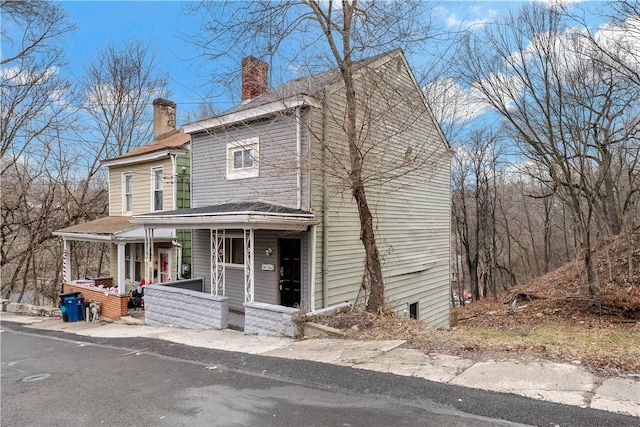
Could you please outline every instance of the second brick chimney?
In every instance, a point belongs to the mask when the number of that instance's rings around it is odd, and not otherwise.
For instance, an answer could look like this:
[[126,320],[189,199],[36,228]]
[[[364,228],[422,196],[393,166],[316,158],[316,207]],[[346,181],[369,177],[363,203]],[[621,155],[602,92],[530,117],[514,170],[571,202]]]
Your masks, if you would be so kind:
[[153,101],[153,133],[154,139],[158,138],[160,135],[176,129],[176,104],[173,102],[162,98],[158,98]]
[[267,82],[268,64],[261,60],[252,56],[247,56],[242,61],[242,105],[267,92]]

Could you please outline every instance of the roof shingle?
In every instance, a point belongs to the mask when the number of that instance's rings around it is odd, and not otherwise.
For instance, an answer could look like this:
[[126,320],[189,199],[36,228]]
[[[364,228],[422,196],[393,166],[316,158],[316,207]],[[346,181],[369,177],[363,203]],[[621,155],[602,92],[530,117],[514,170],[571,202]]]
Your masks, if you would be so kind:
[[190,134],[185,134],[182,128],[180,129],[174,130],[161,135],[156,139],[146,144],[117,157],[103,160],[103,162],[129,158],[145,154],[149,154],[158,151],[174,149],[183,149],[190,143],[191,139]]

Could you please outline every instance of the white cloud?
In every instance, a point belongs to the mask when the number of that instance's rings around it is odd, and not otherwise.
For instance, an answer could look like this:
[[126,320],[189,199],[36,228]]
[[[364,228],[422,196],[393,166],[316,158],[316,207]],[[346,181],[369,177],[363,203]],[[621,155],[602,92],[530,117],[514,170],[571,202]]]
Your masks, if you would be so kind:
[[483,114],[488,110],[488,105],[481,100],[480,93],[474,88],[465,89],[451,78],[445,78],[428,84],[424,89],[425,95],[439,123],[444,124],[449,124],[474,118]]
[[535,0],[541,3],[548,4],[549,6],[561,9],[565,8],[574,4],[583,2],[583,0]]
[[434,16],[436,16],[443,21],[447,28],[458,30],[482,28],[487,24],[494,21],[500,12],[494,9],[484,9],[477,6],[471,6],[468,10],[466,14],[462,17],[456,12],[451,11],[443,7],[434,8]]

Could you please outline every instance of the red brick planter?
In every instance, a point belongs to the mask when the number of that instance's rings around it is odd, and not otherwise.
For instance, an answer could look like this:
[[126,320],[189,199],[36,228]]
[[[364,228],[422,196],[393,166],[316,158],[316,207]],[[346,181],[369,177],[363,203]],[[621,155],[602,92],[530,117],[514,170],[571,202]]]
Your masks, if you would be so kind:
[[86,303],[93,301],[99,301],[101,305],[101,309],[100,314],[105,317],[114,320],[116,320],[128,314],[127,304],[129,300],[129,295],[119,295],[103,288],[91,287],[84,285],[77,285],[65,283],[63,287],[65,293],[70,292],[80,292]]

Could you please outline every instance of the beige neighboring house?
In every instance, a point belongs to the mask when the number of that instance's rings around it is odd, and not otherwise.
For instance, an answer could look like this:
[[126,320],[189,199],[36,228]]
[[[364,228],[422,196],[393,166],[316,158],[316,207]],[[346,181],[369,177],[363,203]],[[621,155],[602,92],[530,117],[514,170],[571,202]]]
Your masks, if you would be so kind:
[[102,165],[108,167],[109,181],[109,216],[92,221],[71,226],[52,233],[63,238],[65,252],[64,283],[74,283],[73,279],[80,279],[65,260],[72,256],[73,242],[110,243],[110,278],[100,281],[106,288],[110,284],[118,295],[125,295],[145,277],[145,259],[150,260],[149,270],[153,271],[152,281],[156,283],[174,281],[184,277],[189,277],[191,265],[191,230],[166,229],[154,234],[152,249],[145,255],[145,227],[129,223],[132,216],[146,213],[166,211],[190,207],[190,136],[181,129],[175,129],[176,117],[176,104],[168,100],[156,99],[153,103],[153,128],[154,140],[118,157],[103,160]]

